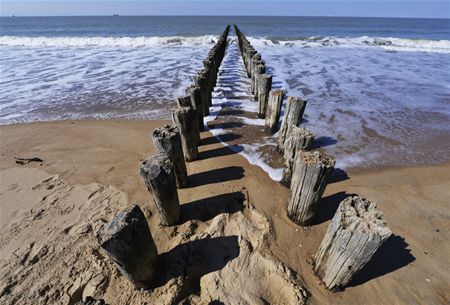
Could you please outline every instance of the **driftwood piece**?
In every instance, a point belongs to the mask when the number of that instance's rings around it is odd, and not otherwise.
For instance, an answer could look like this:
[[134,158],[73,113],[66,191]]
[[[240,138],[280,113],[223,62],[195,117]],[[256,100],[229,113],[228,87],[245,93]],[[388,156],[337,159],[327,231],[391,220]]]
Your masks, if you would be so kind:
[[32,162],[40,162],[40,163],[44,162],[41,158],[37,157],[27,158],[14,157],[15,159],[15,163],[19,164],[24,165],[28,164]]
[[173,116],[173,120],[177,126],[180,133],[183,152],[186,161],[190,162],[196,159],[198,155],[198,146],[200,139],[198,127],[198,122],[195,110],[189,107],[179,107],[174,111]]
[[154,276],[157,265],[157,258],[158,256],[157,249],[151,234],[145,217],[138,205],[134,205],[133,207],[125,211],[118,213],[110,222],[97,233],[97,238],[100,245],[114,262],[123,275],[127,277],[134,285],[138,289],[144,289],[148,288]]
[[158,153],[162,153],[166,154],[169,158],[173,165],[173,170],[175,175],[178,188],[184,188],[187,184],[187,171],[183,153],[180,134],[177,127],[174,125],[167,125],[154,129],[152,133],[152,137],[153,143]]
[[204,131],[205,130],[204,121],[203,108],[202,93],[201,88],[197,86],[194,86],[189,88],[189,92],[191,100],[191,103],[193,108],[196,112],[200,131]]
[[260,118],[264,118],[266,113],[268,99],[270,90],[271,90],[272,86],[272,76],[268,74],[261,74],[258,78],[257,87],[257,91],[259,107],[258,115]]
[[281,125],[279,136],[279,141],[278,148],[280,152],[284,152],[284,143],[288,136],[290,130],[290,126],[299,126],[300,123],[303,116],[304,112],[307,102],[299,98],[293,97],[289,97],[286,106],[284,118]]
[[318,151],[312,152],[298,151],[294,161],[292,173],[291,184],[287,210],[288,217],[294,222],[300,225],[308,225],[313,218],[316,210],[316,207],[326,187],[328,178],[333,172],[335,161],[330,158],[321,156]]
[[358,196],[351,196],[342,201],[328,228],[324,238],[314,259],[314,271],[320,278],[328,289],[337,290],[341,289],[347,285],[355,274],[369,261],[377,250],[391,234],[391,232],[383,220],[382,214],[377,208],[376,204]]
[[102,299],[94,299],[93,297],[89,296],[88,295],[84,301],[82,300],[81,300],[74,304],[76,305],[109,305]]
[[140,173],[148,189],[152,194],[153,199],[160,217],[162,227],[163,226],[168,226],[176,224],[180,217],[180,207],[178,193],[177,193],[175,177],[173,169],[173,165],[168,156],[159,152],[158,154],[154,155],[143,161],[140,169]]
[[283,185],[289,188],[290,187],[292,172],[293,163],[296,156],[297,152],[310,150],[314,141],[314,135],[308,129],[299,127],[293,125],[286,141],[285,140],[284,159],[284,165],[282,178],[280,182]]
[[279,89],[275,89],[270,91],[267,105],[265,123],[265,127],[267,131],[273,134],[277,131],[279,123],[280,115],[283,100],[285,94],[283,90]]

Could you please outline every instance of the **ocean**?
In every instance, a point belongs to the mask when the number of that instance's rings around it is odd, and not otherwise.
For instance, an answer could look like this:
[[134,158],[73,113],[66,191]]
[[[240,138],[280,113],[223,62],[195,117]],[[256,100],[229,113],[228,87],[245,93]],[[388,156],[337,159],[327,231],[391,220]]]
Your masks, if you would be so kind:
[[[168,118],[175,105],[175,98],[184,93],[184,88],[191,83],[191,77],[202,65],[202,60],[227,24],[237,24],[265,60],[269,72],[274,78],[274,87],[284,88],[288,95],[301,97],[309,101],[303,124],[316,134],[318,148],[336,157],[340,168],[350,168],[439,163],[450,159],[450,20],[446,19],[354,18],[315,17],[150,17],[113,16],[109,17],[0,17],[0,124],[67,119],[145,119]],[[240,143],[239,152],[268,171],[275,180],[279,175],[279,169],[270,166],[264,145],[275,145],[275,135],[257,143]],[[230,33],[230,52],[225,59],[222,74],[228,69],[242,69],[232,76],[233,81],[246,85],[246,80],[237,53],[233,32]],[[220,92],[228,89],[223,76],[214,95],[216,106],[231,105],[232,98]],[[235,106],[253,110],[254,103],[250,101]],[[244,123],[261,127],[261,120],[248,120]],[[224,133],[220,126],[212,132],[216,134]],[[221,113],[219,107],[213,113]]]

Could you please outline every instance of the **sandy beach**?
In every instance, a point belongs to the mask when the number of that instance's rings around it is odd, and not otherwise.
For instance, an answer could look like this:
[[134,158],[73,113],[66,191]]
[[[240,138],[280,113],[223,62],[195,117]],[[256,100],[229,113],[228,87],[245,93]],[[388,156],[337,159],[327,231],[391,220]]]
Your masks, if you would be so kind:
[[[151,131],[167,121],[80,121],[46,122],[1,126],[0,200],[1,204],[0,249],[0,303],[5,304],[74,304],[89,295],[103,299],[109,304],[191,304],[362,304],[445,304],[450,302],[449,285],[450,221],[448,211],[450,192],[450,163],[428,166],[385,168],[343,173],[333,176],[320,203],[321,208],[312,226],[305,228],[294,224],[286,217],[287,189],[271,179],[261,168],[249,164],[246,159],[224,146],[209,132],[203,132],[198,161],[188,163],[189,186],[179,190],[182,215],[179,225],[161,228],[152,199],[138,173],[140,162],[155,151],[151,141]],[[393,234],[344,291],[330,293],[313,273],[311,263],[339,202],[353,192],[376,202]],[[154,288],[148,291],[137,291],[117,270],[99,246],[95,237],[96,231],[121,210],[136,203],[143,209],[160,256],[161,275]],[[17,165],[15,157],[26,158],[38,157],[44,161]]]

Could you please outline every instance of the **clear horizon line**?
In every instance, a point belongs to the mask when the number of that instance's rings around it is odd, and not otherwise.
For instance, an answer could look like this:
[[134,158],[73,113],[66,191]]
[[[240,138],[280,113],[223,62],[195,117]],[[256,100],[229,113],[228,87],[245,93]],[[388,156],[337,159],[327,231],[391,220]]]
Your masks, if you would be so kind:
[[387,17],[385,16],[358,16],[338,15],[334,16],[330,15],[180,15],[176,14],[170,15],[143,15],[135,14],[131,15],[123,14],[116,14],[94,15],[17,15],[14,14],[10,15],[0,15],[0,18],[16,18],[51,17],[311,17],[340,18],[372,18],[395,19],[431,19],[450,20],[450,17],[446,18],[434,17],[418,17],[396,16]]

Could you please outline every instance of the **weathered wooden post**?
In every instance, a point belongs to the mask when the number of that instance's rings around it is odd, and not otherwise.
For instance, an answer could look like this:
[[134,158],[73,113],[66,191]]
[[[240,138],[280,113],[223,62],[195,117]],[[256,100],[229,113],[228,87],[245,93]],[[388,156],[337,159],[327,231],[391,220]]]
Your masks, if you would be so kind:
[[196,110],[198,120],[199,128],[200,132],[205,130],[204,121],[203,108],[202,95],[201,88],[197,86],[193,86],[188,88],[190,95],[192,107]]
[[287,139],[290,128],[291,125],[299,126],[300,123],[303,116],[307,101],[302,100],[299,98],[293,97],[289,97],[286,106],[284,118],[281,125],[279,136],[279,142],[278,147],[280,152],[284,152],[284,143]]
[[308,225],[314,216],[317,205],[325,189],[329,177],[333,171],[335,162],[332,158],[324,157],[317,151],[313,152],[298,151],[294,161],[290,192],[288,201],[287,212],[289,218],[294,222],[300,225]]
[[163,153],[167,155],[172,163],[178,189],[187,186],[187,171],[182,149],[181,138],[178,129],[175,125],[167,125],[154,129],[152,133],[152,137],[153,143],[158,153]]
[[199,138],[198,127],[198,123],[194,109],[189,107],[179,107],[174,111],[173,116],[173,120],[177,126],[180,133],[183,152],[186,161],[190,162],[196,159],[198,155],[198,148]]
[[279,123],[280,115],[283,100],[285,94],[283,90],[279,89],[275,89],[270,91],[268,101],[266,113],[265,123],[265,127],[267,131],[273,134],[277,131]]
[[249,47],[245,53],[245,60],[247,75],[249,77],[251,77],[251,69],[252,59],[253,55],[257,53],[257,52],[249,43]]
[[186,95],[182,96],[176,98],[178,99],[176,99],[178,107],[192,107],[192,105],[190,95]]
[[257,53],[255,53],[252,58],[251,69],[251,91],[254,95],[255,93],[255,86],[257,75],[258,73],[261,74],[265,72],[266,71],[258,72],[257,72],[257,69],[258,65],[265,66],[262,64],[261,54]]
[[203,81],[204,83],[203,85],[206,89],[202,92],[206,95],[204,97],[208,106],[208,107],[212,105],[212,93],[214,86],[211,74],[212,74],[212,70],[209,68],[204,68],[198,72],[199,75],[204,77]]
[[258,116],[261,118],[265,117],[269,93],[272,87],[272,76],[267,74],[261,74],[258,79],[257,86],[257,90],[259,106]]
[[306,151],[310,149],[314,141],[314,135],[308,129],[299,127],[293,125],[286,141],[285,140],[284,159],[284,165],[282,178],[280,182],[283,185],[289,188],[291,183],[292,169],[293,165],[296,155],[299,151]]
[[342,201],[328,228],[324,238],[314,259],[314,271],[319,277],[328,289],[337,290],[346,286],[352,278],[373,256],[376,251],[391,234],[391,232],[383,220],[382,214],[377,208],[376,204],[358,196],[351,196]]
[[175,178],[173,169],[173,165],[169,158],[166,154],[159,153],[148,158],[141,163],[140,173],[148,189],[152,194],[157,210],[159,214],[162,226],[168,226],[176,224],[180,217],[180,207]]
[[254,100],[258,100],[258,90],[259,76],[265,73],[265,65],[261,64],[257,64],[255,68],[253,75],[252,73],[251,86],[251,91],[254,96]]
[[203,113],[204,116],[208,116],[210,112],[209,111],[209,107],[210,101],[209,103],[208,83],[207,78],[201,75],[197,75],[195,76],[194,76],[193,80],[196,86],[200,87],[202,95],[202,99]]
[[177,103],[179,107],[188,107],[194,109],[194,113],[195,117],[193,125],[195,126],[193,127],[196,131],[195,133],[197,146],[200,142],[200,128],[199,124],[200,124],[198,117],[198,111],[193,106],[191,98],[191,94],[183,96],[177,98]]
[[147,289],[152,281],[156,270],[158,254],[156,246],[152,237],[145,217],[138,205],[134,205],[133,207],[116,215],[109,224],[105,225],[97,234],[97,239],[100,245],[112,260],[123,275],[139,289]]

